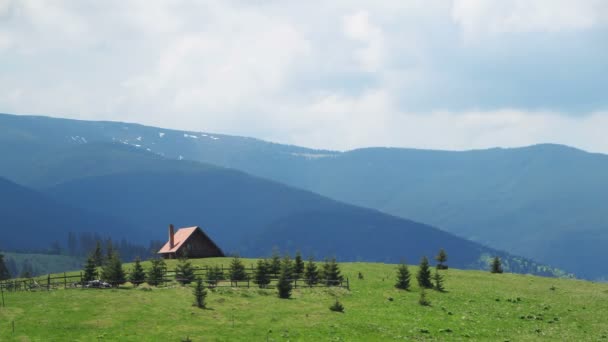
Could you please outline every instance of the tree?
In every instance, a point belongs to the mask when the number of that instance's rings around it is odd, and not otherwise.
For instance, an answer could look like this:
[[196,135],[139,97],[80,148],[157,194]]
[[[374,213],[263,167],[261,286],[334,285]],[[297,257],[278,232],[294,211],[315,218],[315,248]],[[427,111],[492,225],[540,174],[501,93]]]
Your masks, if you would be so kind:
[[281,260],[279,252],[277,248],[275,248],[277,247],[273,248],[273,252],[271,258],[270,267],[270,271],[272,274],[276,276],[280,273],[281,269]]
[[319,270],[318,270],[313,258],[311,256],[305,266],[304,274],[304,278],[307,285],[312,286],[318,283],[319,279]]
[[33,276],[34,272],[34,270],[31,262],[29,259],[25,259],[22,263],[21,267],[21,271],[19,277],[20,278],[30,278]]
[[271,281],[270,276],[270,265],[268,261],[260,259],[258,260],[254,275],[254,282],[261,288],[266,288]]
[[164,260],[160,258],[151,260],[151,267],[147,275],[147,283],[153,286],[157,286],[164,281],[164,276],[166,272],[166,264]]
[[6,280],[11,278],[11,275],[4,261],[4,255],[2,254],[0,254],[0,280]]
[[337,312],[344,313],[344,307],[342,303],[341,304],[337,298],[336,299],[335,303],[330,306],[329,309],[332,311]]
[[141,261],[139,257],[138,256],[135,260],[134,267],[129,279],[131,283],[137,286],[141,285],[145,280],[145,276],[146,276],[143,268],[141,265]]
[[206,306],[205,300],[207,295],[207,292],[204,287],[203,282],[201,278],[197,278],[193,293],[195,297],[195,303],[198,308],[205,308]]
[[400,264],[397,270],[397,281],[395,285],[396,288],[404,290],[409,290],[410,286],[410,273],[408,268],[406,264],[402,263],[403,264]]
[[113,242],[111,238],[108,238],[106,242],[106,262],[109,262],[113,257],[115,253],[113,245]]
[[435,290],[436,290],[440,292],[444,292],[445,290],[445,288],[443,284],[444,282],[443,276],[441,276],[438,270],[439,269],[436,269],[433,278],[435,283],[434,286]]
[[94,280],[97,278],[98,274],[97,268],[93,254],[91,254],[87,259],[83,272],[84,272],[83,279],[86,282]]
[[218,282],[225,279],[224,274],[221,268],[220,267],[216,265],[217,266],[209,267],[207,270],[206,276],[208,284],[212,286],[217,286]]
[[431,281],[431,274],[428,259],[425,255],[421,260],[416,278],[420,287],[425,288],[433,288],[433,285]]
[[175,274],[176,280],[182,284],[189,284],[196,279],[195,278],[194,269],[190,261],[184,256],[180,258],[175,270]]
[[336,286],[340,285],[343,279],[340,271],[339,266],[335,258],[330,259],[326,259],[321,272],[322,273],[321,277],[324,281],[327,286]]
[[277,285],[278,293],[279,298],[285,299],[289,299],[291,297],[292,287],[291,280],[289,276],[291,274],[291,270],[289,269],[289,265],[284,263],[282,266]]
[[491,264],[491,273],[503,273],[503,269],[502,267],[500,258],[497,256],[493,258]]
[[233,281],[238,281],[247,280],[247,274],[245,270],[245,266],[244,265],[238,256],[236,256],[232,259],[229,271],[230,280]]
[[294,278],[294,264],[289,255],[285,255],[281,263],[281,269],[283,272],[283,268],[286,273],[287,278],[291,280]]
[[294,273],[295,278],[300,279],[303,275],[305,267],[301,254],[298,250],[295,256],[293,273]]
[[438,263],[436,268],[440,270],[448,269],[448,267],[445,263],[447,262],[448,258],[447,259],[447,254],[443,248],[439,250],[439,252],[435,259]]
[[99,267],[103,265],[103,256],[102,252],[101,241],[97,240],[96,242],[96,246],[94,251],[93,254],[94,261],[96,266]]
[[421,290],[419,298],[419,304],[423,306],[430,306],[431,304],[430,300],[427,299],[426,294],[424,287]]
[[119,253],[114,253],[102,268],[102,278],[111,285],[115,287],[122,284],[126,283],[126,278],[125,273],[122,267],[122,262],[118,254]]

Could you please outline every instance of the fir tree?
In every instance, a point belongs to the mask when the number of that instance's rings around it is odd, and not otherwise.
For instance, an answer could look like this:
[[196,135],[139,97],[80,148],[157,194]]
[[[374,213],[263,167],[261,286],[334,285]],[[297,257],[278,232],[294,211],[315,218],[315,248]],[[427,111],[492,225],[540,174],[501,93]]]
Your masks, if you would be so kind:
[[186,284],[190,284],[195,278],[194,269],[190,261],[185,257],[180,258],[175,270],[175,274],[176,280],[182,284],[182,285]]
[[441,276],[438,270],[439,269],[436,269],[433,278],[435,283],[434,285],[434,289],[440,292],[444,292],[445,290],[445,288],[443,284],[444,282],[443,276]]
[[244,265],[238,256],[236,256],[232,259],[229,272],[230,280],[233,281],[238,281],[247,280],[247,274],[245,270],[245,266]]
[[292,287],[291,280],[289,276],[291,272],[287,264],[283,264],[279,277],[277,284],[278,294],[279,298],[287,299],[291,297]]
[[281,262],[281,270],[286,272],[286,274],[287,278],[291,280],[295,277],[293,276],[294,272],[294,264],[289,255],[285,255]]
[[439,252],[435,259],[437,262],[438,263],[436,268],[440,270],[448,269],[448,267],[445,263],[447,262],[448,258],[447,259],[447,254],[443,248],[439,250]]
[[261,288],[266,288],[271,281],[270,276],[270,266],[268,260],[258,260],[254,275],[254,282]]
[[431,304],[430,300],[427,299],[426,295],[425,288],[423,287],[420,292],[419,300],[419,304],[423,306],[430,306]]
[[491,264],[491,273],[503,273],[503,269],[502,267],[500,258],[497,256],[493,258]]
[[141,261],[139,257],[138,256],[135,260],[133,271],[131,273],[129,279],[131,283],[137,286],[138,286],[144,282],[146,276],[143,268],[141,265]]
[[98,275],[97,267],[95,261],[94,255],[90,255],[87,259],[84,270],[83,281],[88,282],[96,279]]
[[94,261],[96,266],[99,267],[103,265],[103,256],[101,244],[101,241],[97,240],[96,242],[96,246],[94,251],[93,254]]
[[126,283],[126,278],[125,273],[122,267],[122,262],[118,254],[119,253],[114,253],[111,257],[106,263],[102,269],[102,278],[113,286],[115,287],[122,284]]
[[0,280],[6,280],[11,278],[11,275],[9,271],[7,266],[4,261],[4,255],[2,254],[0,254]]
[[196,285],[195,285],[193,293],[195,298],[195,303],[197,307],[201,308],[205,308],[206,304],[205,300],[207,295],[207,291],[204,287],[203,282],[201,278],[196,278]]
[[151,260],[151,267],[147,275],[147,280],[146,278],[147,283],[153,286],[157,286],[163,283],[166,270],[166,264],[164,260],[160,258]]
[[409,290],[410,288],[410,273],[408,268],[406,264],[402,263],[403,264],[400,264],[397,270],[397,281],[395,285],[396,288],[404,290]]
[[280,273],[281,269],[281,258],[277,248],[273,248],[273,252],[271,257],[270,268],[270,272],[275,276],[276,276]]
[[319,270],[318,270],[313,258],[311,256],[305,266],[304,274],[304,278],[307,285],[312,286],[318,283],[319,279]]
[[296,279],[300,279],[303,275],[305,266],[300,252],[298,251],[295,256],[293,274],[294,272],[294,276]]
[[108,262],[112,259],[115,253],[112,240],[109,238],[106,242],[106,257],[105,261]]
[[416,278],[420,287],[425,288],[433,288],[433,285],[431,281],[431,273],[429,265],[428,259],[425,255],[421,260]]
[[324,281],[327,286],[336,286],[340,285],[343,279],[340,271],[339,266],[335,258],[331,258],[333,259],[326,260],[323,266],[321,273],[321,277]]
[[344,313],[344,307],[342,303],[341,304],[337,298],[336,299],[335,303],[330,306],[329,309],[332,311],[337,312]]
[[210,267],[207,269],[206,276],[208,284],[212,286],[217,286],[218,282],[225,279],[224,274],[222,270],[219,266],[215,265],[217,266]]

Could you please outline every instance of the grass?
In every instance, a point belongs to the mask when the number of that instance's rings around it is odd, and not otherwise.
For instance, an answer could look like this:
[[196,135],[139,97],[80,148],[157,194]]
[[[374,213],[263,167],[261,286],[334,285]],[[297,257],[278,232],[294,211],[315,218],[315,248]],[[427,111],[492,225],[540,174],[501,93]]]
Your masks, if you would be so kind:
[[[241,340],[264,341],[320,341],[451,340],[528,341],[532,340],[593,341],[608,340],[608,285],[568,279],[560,279],[451,269],[443,272],[447,292],[425,291],[431,306],[418,305],[419,289],[414,283],[410,292],[394,289],[396,265],[365,263],[341,263],[343,274],[350,278],[351,290],[324,288],[294,290],[292,300],[278,299],[274,290],[220,288],[210,291],[207,297],[208,309],[198,309],[193,304],[192,288],[177,285],[166,288],[125,288],[109,290],[76,289],[45,292],[27,292],[5,293],[6,308],[0,308],[0,341],[180,341],[189,337],[193,341],[230,341]],[[228,266],[230,259],[193,260],[196,265],[222,263]],[[333,312],[328,309],[338,299],[344,305],[345,313]],[[357,278],[358,271],[364,275],[363,281]],[[174,267],[174,261],[169,261],[170,269]],[[14,335],[11,324],[15,321]],[[246,260],[247,265],[255,260]]]

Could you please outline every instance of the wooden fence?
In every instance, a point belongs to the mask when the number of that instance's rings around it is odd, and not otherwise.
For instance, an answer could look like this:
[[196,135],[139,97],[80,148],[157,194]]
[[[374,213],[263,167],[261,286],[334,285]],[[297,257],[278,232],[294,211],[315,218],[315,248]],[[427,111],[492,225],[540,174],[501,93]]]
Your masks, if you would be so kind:
[[[20,279],[0,281],[0,291],[4,292],[21,291],[48,291],[53,289],[86,288],[82,271],[79,275],[67,275],[67,273],[57,276],[43,276],[26,279]],[[207,266],[195,268],[194,272],[195,278],[201,278],[207,287],[244,287],[249,288],[254,287],[260,287],[254,281],[254,277],[255,267],[246,268],[247,276],[245,280],[230,280],[228,276],[229,268],[225,268],[221,264],[220,269],[225,279],[217,280],[206,279],[208,270]],[[289,280],[294,288],[335,287],[350,289],[349,278],[335,280],[323,279],[319,279],[318,283],[311,285],[307,284],[306,280],[302,278],[298,278]],[[160,286],[165,287],[178,280],[174,271],[166,271]],[[264,288],[276,288],[278,278],[278,274],[271,274],[270,279],[270,283]],[[129,279],[129,275],[127,271],[125,279]]]

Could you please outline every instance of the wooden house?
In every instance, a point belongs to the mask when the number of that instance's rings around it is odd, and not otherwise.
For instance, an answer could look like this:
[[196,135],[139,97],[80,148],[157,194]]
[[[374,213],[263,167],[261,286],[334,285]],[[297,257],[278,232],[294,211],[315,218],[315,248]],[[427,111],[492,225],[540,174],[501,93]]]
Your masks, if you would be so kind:
[[178,258],[183,255],[187,256],[189,258],[222,257],[225,255],[220,248],[205,234],[201,228],[197,226],[193,227],[182,228],[176,231],[175,233],[173,225],[169,225],[169,241],[162,247],[158,253],[165,259]]

